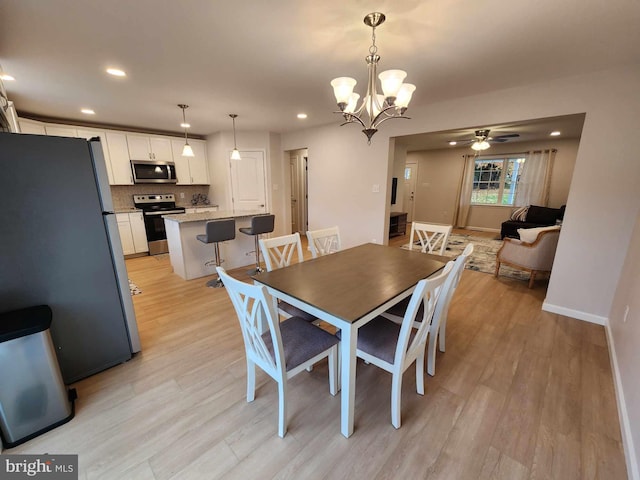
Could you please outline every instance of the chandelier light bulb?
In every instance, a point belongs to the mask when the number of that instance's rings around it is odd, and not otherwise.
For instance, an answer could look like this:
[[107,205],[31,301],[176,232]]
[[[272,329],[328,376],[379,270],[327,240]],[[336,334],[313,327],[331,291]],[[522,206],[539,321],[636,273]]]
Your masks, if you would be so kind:
[[407,73],[401,70],[388,70],[379,74],[378,77],[380,80],[385,99],[393,99],[389,104],[393,104],[402,85]]
[[411,99],[413,93],[416,89],[416,85],[406,83],[402,84],[398,92],[395,102],[396,107],[406,109]]
[[338,105],[344,104],[346,105],[349,101],[350,97],[357,82],[355,79],[348,77],[338,77],[331,81],[331,84],[334,90],[334,94],[336,98]]

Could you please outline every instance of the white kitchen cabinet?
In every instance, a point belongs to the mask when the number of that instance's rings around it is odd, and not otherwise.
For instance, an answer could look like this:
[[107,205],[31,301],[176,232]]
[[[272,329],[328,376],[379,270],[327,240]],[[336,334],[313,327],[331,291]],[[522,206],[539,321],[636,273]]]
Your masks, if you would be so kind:
[[26,119],[19,119],[19,124],[21,133],[26,134],[33,134],[46,135],[45,126],[40,122],[30,120]]
[[199,140],[188,140],[194,153],[194,157],[183,157],[182,152],[184,145],[184,140],[172,140],[171,144],[175,166],[176,166],[177,182],[178,185],[191,184],[208,185],[210,183],[206,153],[206,142]]
[[136,253],[134,243],[133,236],[130,224],[129,215],[128,213],[119,213],[121,214],[116,214],[117,224],[121,242],[124,255],[130,255]]
[[77,131],[77,136],[88,140],[95,137],[99,137],[100,139],[105,162],[107,171],[109,184],[112,185],[115,183],[113,173],[109,151],[106,136],[106,132],[104,131],[90,129],[78,128]]
[[144,224],[143,216],[142,212],[135,212],[131,213],[120,213],[116,214],[116,218],[124,255],[147,252],[148,246]]
[[217,206],[208,206],[206,207],[190,207],[185,209],[185,213],[189,214],[190,213],[204,213],[215,212],[219,211]]
[[127,137],[124,133],[112,132],[106,132],[107,145],[109,153],[112,171],[113,181],[113,185],[129,185],[133,184],[133,178],[130,163],[129,152],[128,148]]
[[126,134],[130,159],[135,160],[173,161],[173,157],[171,147],[171,140],[165,137],[149,136],[130,134]]
[[134,212],[128,214],[130,223],[135,252],[138,253],[146,252],[149,250],[147,240],[143,216],[143,212]]
[[75,127],[60,125],[46,125],[45,127],[46,135],[49,136],[74,137],[78,137],[77,131]]

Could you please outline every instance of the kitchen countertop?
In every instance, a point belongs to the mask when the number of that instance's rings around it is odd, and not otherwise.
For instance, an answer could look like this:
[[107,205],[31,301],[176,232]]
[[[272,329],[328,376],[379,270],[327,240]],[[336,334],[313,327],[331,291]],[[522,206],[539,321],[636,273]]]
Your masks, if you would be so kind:
[[180,224],[185,223],[203,221],[231,218],[239,218],[250,217],[261,214],[267,214],[264,212],[259,211],[248,211],[235,213],[231,211],[225,211],[207,212],[184,214],[175,214],[162,216],[164,219],[170,221],[175,222]]
[[209,208],[214,207],[216,208],[220,206],[216,204],[199,204],[197,205],[177,205],[186,208],[197,208],[195,209],[202,208]]
[[119,213],[131,213],[140,212],[143,210],[133,207],[127,207],[123,208],[120,208],[114,209],[114,213],[118,214]]

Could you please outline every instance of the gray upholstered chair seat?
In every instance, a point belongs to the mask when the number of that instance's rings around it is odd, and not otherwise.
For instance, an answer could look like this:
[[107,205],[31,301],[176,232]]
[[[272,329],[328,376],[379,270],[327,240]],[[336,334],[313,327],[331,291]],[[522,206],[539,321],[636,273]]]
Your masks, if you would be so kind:
[[[286,371],[290,371],[309,359],[338,344],[339,341],[337,337],[313,325],[307,321],[299,317],[291,317],[280,323],[280,330],[284,352]],[[270,332],[265,332],[262,337],[265,344],[272,356],[274,355],[273,345]]]
[[[383,317],[379,316],[361,327],[358,331],[357,349],[361,351],[375,356],[386,362],[393,364],[401,326]],[[413,340],[416,331],[412,329],[410,335],[409,344]],[[341,332],[339,329],[335,336],[341,339]]]
[[292,317],[299,317],[303,319],[308,322],[313,322],[319,319],[316,317],[288,303],[283,301],[278,301],[278,309],[288,314]]

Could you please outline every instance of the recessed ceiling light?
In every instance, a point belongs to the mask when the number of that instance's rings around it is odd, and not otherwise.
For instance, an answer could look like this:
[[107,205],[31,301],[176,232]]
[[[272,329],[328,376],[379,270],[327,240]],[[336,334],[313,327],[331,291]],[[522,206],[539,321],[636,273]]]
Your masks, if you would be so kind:
[[179,125],[183,128],[190,128],[190,124],[188,123],[182,123]]
[[84,114],[90,115],[94,115],[95,113],[95,111],[91,109],[87,108],[82,108],[81,111]]
[[307,114],[305,113],[299,113],[298,115],[297,113],[297,118],[300,119],[305,119],[307,118]]
[[550,133],[550,136],[560,136],[561,134],[561,132],[559,131],[554,131]]
[[9,74],[3,73],[1,74],[0,75],[0,79],[2,79],[4,81],[15,81],[15,78]]
[[455,141],[451,141],[450,140],[449,145],[453,146],[457,145],[457,142]]
[[122,70],[115,68],[107,68],[106,72],[113,76],[124,77],[126,76],[126,73]]

